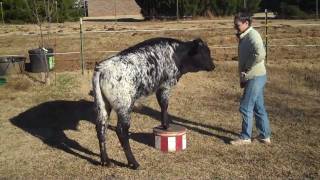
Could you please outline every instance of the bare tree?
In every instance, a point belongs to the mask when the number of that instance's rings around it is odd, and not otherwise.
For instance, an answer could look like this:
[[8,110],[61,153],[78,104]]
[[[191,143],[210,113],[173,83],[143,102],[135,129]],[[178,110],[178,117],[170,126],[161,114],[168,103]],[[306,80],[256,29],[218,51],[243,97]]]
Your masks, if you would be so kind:
[[[50,38],[51,32],[51,28],[52,16],[54,13],[56,2],[56,0],[24,0],[25,3],[30,12],[31,15],[34,20],[34,22],[38,25],[40,33],[40,38],[39,47],[42,48],[50,46],[51,36]],[[48,63],[46,55],[48,54],[44,53],[46,69],[45,82],[50,85],[49,70]],[[47,26],[47,30],[46,35],[45,37],[43,26],[46,22]]]
[[[34,21],[39,27],[41,41],[40,42],[40,47],[44,47],[46,44],[47,46],[50,41],[51,28],[52,18],[52,17],[55,12],[56,8],[55,9],[56,0],[24,0],[25,3],[27,7],[31,13],[32,19],[34,19]],[[43,26],[45,24],[47,24],[48,28],[46,33],[47,37],[46,42],[45,41]]]

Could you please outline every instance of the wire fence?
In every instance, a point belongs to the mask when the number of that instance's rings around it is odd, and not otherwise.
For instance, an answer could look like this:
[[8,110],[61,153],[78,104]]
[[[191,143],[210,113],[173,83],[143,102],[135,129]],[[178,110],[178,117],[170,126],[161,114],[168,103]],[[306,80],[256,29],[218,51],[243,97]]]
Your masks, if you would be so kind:
[[[199,36],[203,36],[210,41],[211,37],[207,37],[212,33],[219,38],[218,40],[214,40],[208,42],[209,46],[213,51],[222,50],[227,50],[229,49],[233,51],[234,56],[236,56],[237,45],[236,41],[231,42],[227,42],[220,39],[227,38],[234,38],[234,33],[231,26],[223,25],[216,27],[195,27],[202,24],[202,21],[195,21],[196,24],[190,26],[175,28],[171,27],[165,28],[155,28],[141,29],[137,28],[133,25],[124,29],[115,30],[111,28],[104,30],[93,30],[89,29],[83,30],[83,38],[80,38],[79,29],[77,29],[72,32],[68,32],[56,33],[55,36],[61,36],[55,44],[60,47],[63,42],[59,42],[59,39],[64,37],[71,41],[74,48],[64,47],[66,48],[56,48],[60,49],[53,53],[58,61],[80,61],[81,53],[79,46],[83,40],[83,46],[82,53],[84,57],[84,64],[99,61],[106,56],[114,54],[132,45],[149,37],[166,36],[174,37],[180,39],[190,39]],[[270,48],[269,52],[271,53],[282,48],[298,49],[301,48],[318,48],[320,44],[312,40],[310,42],[305,41],[306,37],[288,37],[274,38],[273,32],[269,30],[270,31],[268,48]],[[295,27],[320,27],[320,24],[312,23],[296,23],[292,29]],[[273,24],[269,24],[268,28],[281,28],[286,25]],[[264,25],[262,24],[253,27],[259,28],[259,30],[264,37],[265,35],[263,31]],[[29,34],[25,33],[16,36],[27,36],[30,38],[38,34]],[[9,36],[13,34],[8,33],[0,35],[0,37]],[[232,22],[229,20],[220,20],[221,23]],[[105,42],[110,45],[107,48],[102,41],[107,41]],[[212,20],[203,20],[204,23],[212,22]],[[295,43],[298,41],[304,41],[304,43]],[[123,37],[126,42],[121,42]],[[189,23],[192,24],[192,20],[185,23]],[[120,39],[115,38],[115,36],[119,37]],[[290,53],[298,53],[293,51]],[[127,42],[127,37],[130,38]],[[74,49],[79,49],[75,51]]]
[[[113,28],[102,30],[93,30],[87,27],[83,32],[83,46],[82,53],[80,47],[81,41],[79,28],[71,32],[59,33],[55,33],[56,38],[55,43],[57,47],[52,55],[54,55],[56,60],[55,67],[55,71],[59,71],[90,70],[94,67],[95,63],[107,58],[132,45],[149,38],[163,36],[187,40],[196,37],[202,37],[207,41],[215,60],[222,61],[237,61],[237,50],[238,46],[234,36],[233,26],[229,26],[232,21],[228,20],[219,21],[220,26],[216,27],[202,27],[201,25],[212,21],[204,20],[206,21],[195,21],[194,25],[191,21],[187,22],[183,22],[177,27],[167,23],[167,27],[162,26],[160,22],[149,28],[137,27],[133,24],[127,24],[125,28]],[[276,24],[269,24],[268,62],[271,66],[275,64],[286,64],[287,76],[285,84],[290,84],[286,87],[296,87],[300,81],[307,78],[309,87],[315,87],[319,92],[320,74],[312,68],[305,64],[301,66],[300,62],[310,62],[310,66],[318,61],[320,56],[320,37],[318,33],[320,24],[312,23],[295,23],[294,25]],[[28,35],[20,34],[15,41],[31,41],[37,34]],[[262,38],[266,35],[264,31],[265,25],[261,24],[254,26],[261,32]],[[25,43],[26,48],[34,46],[36,44]],[[304,34],[300,31],[307,28],[311,29]],[[8,33],[6,36],[0,36],[0,38],[5,38],[13,34]],[[81,61],[81,53],[83,58],[83,64]],[[283,31],[287,28],[288,32]],[[290,35],[291,31],[293,35]]]
[[[135,33],[151,33],[155,35],[154,37],[158,37],[158,33],[163,33],[164,35],[172,33],[191,33],[189,32],[198,33],[214,32],[218,29],[231,29],[233,28],[220,27],[216,27],[214,28],[180,28],[158,29],[142,29],[120,30],[100,31],[102,30],[94,31],[95,30],[85,31],[84,32],[86,35],[85,41],[89,41],[87,40],[90,39],[90,35],[93,36],[99,34],[105,34],[109,36],[113,36],[115,34],[124,33],[122,34]],[[271,43],[267,46],[272,49],[285,48],[299,48],[316,48],[320,47],[320,43],[314,43],[313,41],[313,44],[297,44],[293,43],[281,44],[275,44]],[[213,50],[222,49],[232,49],[236,54],[236,50],[238,47],[236,43],[230,44],[224,44],[218,43],[220,44],[211,44],[210,43],[209,48]],[[86,50],[85,54],[102,53],[114,54],[125,48],[121,47],[123,48],[115,48],[121,50]],[[275,39],[271,38],[270,41],[284,40],[293,40],[304,39],[303,37],[299,38],[300,37],[293,38],[289,37],[291,38],[281,38]],[[320,24],[295,24],[295,26],[319,26],[320,28]],[[232,33],[228,33],[230,34],[223,33],[223,36],[234,36],[234,34]],[[263,28],[263,26],[255,26],[258,28]],[[99,59],[95,61],[99,61],[102,59]],[[274,27],[278,27],[276,24]],[[117,41],[121,43],[121,40]],[[273,27],[272,25],[268,27]],[[152,34],[151,37],[153,37]],[[82,52],[77,52],[80,53]]]
[[[268,41],[268,63],[272,70],[270,71],[286,71],[285,76],[279,79],[283,78],[283,84],[279,85],[279,89],[283,89],[288,93],[296,95],[304,95],[310,97],[320,96],[320,73],[316,67],[309,67],[320,59],[320,36],[316,33],[304,34],[296,29],[312,28],[311,32],[315,32],[320,28],[320,24],[314,23],[297,23],[291,26],[272,24],[267,25],[269,29],[268,34],[264,31],[265,25],[263,24],[255,26],[261,33],[263,37],[269,36],[265,41]],[[86,48],[84,54],[88,55],[86,63],[87,70],[93,68],[94,64],[99,61],[119,52],[119,51],[145,39],[161,36],[171,37],[181,39],[191,39],[198,36],[203,37],[208,41],[209,47],[218,61],[237,61],[237,50],[238,46],[234,36],[233,28],[223,25],[219,27],[206,27],[196,26],[177,28],[172,27],[159,29],[137,29],[111,30],[107,31],[99,30],[84,31],[84,42]],[[271,30],[274,28],[281,31],[283,27],[289,28],[294,33],[301,34],[301,37],[292,37],[286,32],[281,32],[285,37],[274,36],[275,30]],[[105,50],[100,50],[103,46],[99,41],[101,36],[105,40],[110,39],[107,44],[113,44],[113,47],[105,48]],[[276,68],[278,64],[284,64],[285,70],[280,70]],[[217,39],[210,38],[217,35]],[[302,36],[310,36],[310,39]],[[317,37],[319,41],[316,41]],[[277,75],[279,72],[275,72]],[[304,62],[309,62],[309,64]]]

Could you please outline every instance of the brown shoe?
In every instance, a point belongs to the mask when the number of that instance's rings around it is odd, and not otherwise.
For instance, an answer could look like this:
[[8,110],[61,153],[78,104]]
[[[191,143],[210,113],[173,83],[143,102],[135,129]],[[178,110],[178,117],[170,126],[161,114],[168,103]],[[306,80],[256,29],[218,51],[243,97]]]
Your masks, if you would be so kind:
[[234,140],[230,141],[230,144],[233,145],[242,145],[251,144],[251,139],[242,139],[241,138]]

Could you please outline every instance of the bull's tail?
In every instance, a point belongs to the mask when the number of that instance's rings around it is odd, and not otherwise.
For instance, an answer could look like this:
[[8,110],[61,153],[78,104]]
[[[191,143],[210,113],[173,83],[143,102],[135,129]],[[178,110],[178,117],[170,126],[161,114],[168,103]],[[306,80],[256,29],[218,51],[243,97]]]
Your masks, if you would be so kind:
[[105,119],[108,115],[108,119],[109,117],[111,112],[111,108],[110,104],[106,98],[104,96],[100,86],[101,71],[99,70],[95,70],[93,76],[93,88],[94,102],[97,112],[97,120],[101,120],[105,121]]
[[103,97],[100,86],[100,76],[101,72],[99,71],[94,71],[93,80],[93,90],[94,102],[97,113],[97,120],[101,119],[102,121],[103,117],[101,117],[106,115],[105,108],[105,104],[103,100]]
[[[101,75],[101,71],[95,69],[93,77],[93,84],[94,102],[96,110],[97,115],[96,120],[96,126],[97,136],[99,141],[100,153],[101,161],[102,165],[106,165],[110,164],[110,162],[106,152],[106,145],[105,140],[106,142],[105,136],[109,118],[110,117],[111,107],[109,103],[105,97],[104,99],[103,93],[100,86]],[[105,118],[108,116],[108,119]]]

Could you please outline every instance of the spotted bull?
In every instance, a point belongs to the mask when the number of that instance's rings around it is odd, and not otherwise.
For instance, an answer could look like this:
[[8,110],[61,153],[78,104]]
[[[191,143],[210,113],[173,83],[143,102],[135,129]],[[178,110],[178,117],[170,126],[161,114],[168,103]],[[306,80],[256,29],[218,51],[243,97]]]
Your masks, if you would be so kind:
[[183,75],[189,72],[208,71],[212,71],[215,67],[213,63],[208,46],[200,39],[184,42],[179,40],[167,38],[155,38],[144,41],[127,49],[114,56],[104,60],[97,64],[94,70],[93,83],[94,100],[97,112],[96,129],[99,142],[101,162],[102,165],[111,165],[106,150],[105,135],[112,108],[117,114],[118,120],[116,129],[116,133],[127,158],[129,167],[136,170],[139,166],[132,152],[129,142],[129,135],[128,133],[131,119],[130,114],[132,112],[135,101],[142,96],[148,96],[155,92],[157,100],[161,108],[161,125],[165,128],[169,128],[169,121],[167,112],[169,97],[169,92],[172,86],[174,86]]

